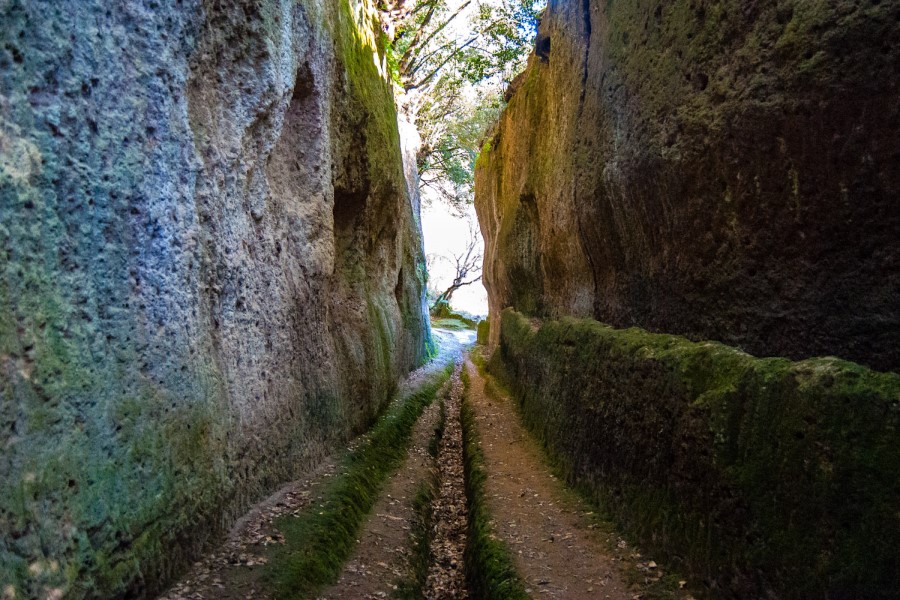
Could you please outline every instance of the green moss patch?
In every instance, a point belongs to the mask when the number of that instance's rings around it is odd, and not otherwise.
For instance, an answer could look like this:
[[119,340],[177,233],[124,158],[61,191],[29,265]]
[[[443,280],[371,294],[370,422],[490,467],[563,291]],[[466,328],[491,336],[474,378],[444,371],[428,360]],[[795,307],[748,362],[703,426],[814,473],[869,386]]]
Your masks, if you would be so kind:
[[275,525],[285,534],[286,546],[275,554],[268,566],[268,577],[278,598],[308,598],[327,585],[336,581],[345,562],[353,551],[358,534],[389,476],[399,467],[406,455],[413,427],[425,408],[433,401],[442,385],[448,380],[453,365],[435,375],[417,391],[401,399],[392,405],[358,447],[351,451],[344,460],[342,474],[331,482],[324,493],[324,500],[299,516],[280,519]]
[[477,326],[477,343],[480,345],[486,345],[489,343],[490,325],[489,319],[486,319],[479,322]]
[[479,321],[470,315],[458,312],[453,310],[447,301],[441,301],[430,308],[430,314],[433,325],[438,327],[443,326],[435,323],[440,322],[458,321],[463,324],[466,329],[475,329]]
[[523,582],[516,571],[510,551],[506,544],[493,534],[488,510],[485,503],[484,483],[487,476],[482,451],[479,444],[474,412],[468,402],[469,379],[467,369],[462,369],[462,375],[467,395],[461,406],[465,482],[469,520],[468,527],[468,542],[465,554],[467,579],[472,597],[488,600],[513,600],[529,598]]
[[433,328],[437,328],[453,330],[470,330],[475,329],[474,322],[463,318],[444,318],[440,319],[432,319],[431,323]]
[[339,14],[334,25],[337,55],[344,69],[348,84],[347,89],[353,101],[365,115],[363,129],[371,180],[378,182],[392,182],[399,190],[403,184],[402,164],[399,150],[400,144],[396,110],[389,74],[380,72],[376,61],[387,66],[383,44],[385,38],[377,33],[381,28],[373,3],[367,0],[358,4],[342,0],[339,4]]
[[589,320],[547,321],[537,330],[522,316],[510,310],[503,312],[500,346],[490,367],[513,392],[527,427],[540,438],[569,481],[589,490],[598,503],[608,508],[622,528],[646,547],[710,586],[716,596],[760,597],[773,591],[783,598],[835,597],[889,598],[900,583],[900,517],[895,500],[900,496],[900,376],[875,372],[833,357],[794,362],[781,359],[758,359],[718,343],[694,343],[676,336],[651,334],[639,329],[617,330]]

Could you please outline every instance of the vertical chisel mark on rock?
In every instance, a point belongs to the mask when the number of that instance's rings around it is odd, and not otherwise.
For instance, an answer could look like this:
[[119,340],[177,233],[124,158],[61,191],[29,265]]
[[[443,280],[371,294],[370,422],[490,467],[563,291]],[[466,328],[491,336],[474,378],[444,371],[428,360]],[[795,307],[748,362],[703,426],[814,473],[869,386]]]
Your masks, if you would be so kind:
[[585,46],[583,64],[581,102],[582,106],[584,101],[586,83],[588,76],[589,55],[591,46],[592,29],[590,0],[582,0],[583,23],[585,34]]
[[[593,280],[592,288],[594,292],[593,305],[593,311],[596,315],[599,293],[597,282],[597,269],[594,256],[588,247],[589,232],[586,228],[585,203],[590,199],[584,198],[585,192],[576,179],[573,191],[573,202],[575,209],[575,218],[579,242],[584,250],[584,255],[590,268],[590,274]],[[585,34],[585,45],[582,62],[581,85],[577,115],[577,122],[581,122],[584,118],[584,114],[589,73],[589,61],[591,48],[592,26],[590,0],[582,0],[582,15]],[[575,150],[576,161],[580,163],[591,160],[590,146],[585,142],[583,134],[576,139]]]

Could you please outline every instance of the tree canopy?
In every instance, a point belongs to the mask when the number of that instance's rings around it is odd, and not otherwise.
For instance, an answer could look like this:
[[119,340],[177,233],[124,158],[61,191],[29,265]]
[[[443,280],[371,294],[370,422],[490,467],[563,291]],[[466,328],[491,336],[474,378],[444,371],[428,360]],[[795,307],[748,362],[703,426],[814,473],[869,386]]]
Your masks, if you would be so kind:
[[482,137],[502,109],[504,88],[522,68],[533,46],[538,16],[544,0],[387,0],[382,8],[391,44],[388,57],[395,83],[399,86],[405,108],[418,127],[422,140],[418,161],[421,185],[457,207],[471,201],[474,167]]

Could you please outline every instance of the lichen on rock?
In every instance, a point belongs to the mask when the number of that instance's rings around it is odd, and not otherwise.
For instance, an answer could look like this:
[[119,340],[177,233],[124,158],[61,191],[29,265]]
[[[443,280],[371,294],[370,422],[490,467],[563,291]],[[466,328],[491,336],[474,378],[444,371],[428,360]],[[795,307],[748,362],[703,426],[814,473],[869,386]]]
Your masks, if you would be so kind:
[[722,341],[758,354],[797,358],[833,354],[883,370],[900,369],[900,251],[900,214],[895,201],[900,191],[900,170],[896,169],[900,110],[897,100],[898,6],[876,0],[851,3],[796,0],[765,2],[551,0],[539,27],[538,48],[479,160],[476,172],[476,205],[486,242],[485,282],[495,324],[505,305],[539,316],[584,315],[609,323]]
[[191,1],[154,8],[140,2],[11,0],[0,5],[0,444],[0,579],[21,597],[43,597],[56,591],[70,598],[150,595],[172,578],[203,545],[218,536],[251,501],[320,459],[329,448],[370,424],[391,395],[398,377],[425,358],[428,335],[417,204],[410,199],[404,174],[391,87],[379,68],[383,53],[369,0]]

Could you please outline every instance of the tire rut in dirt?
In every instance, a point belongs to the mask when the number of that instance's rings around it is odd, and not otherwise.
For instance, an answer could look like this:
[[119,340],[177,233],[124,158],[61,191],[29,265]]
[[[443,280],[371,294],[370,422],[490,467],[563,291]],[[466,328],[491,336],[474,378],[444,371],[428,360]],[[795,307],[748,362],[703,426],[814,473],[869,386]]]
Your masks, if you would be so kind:
[[466,586],[464,555],[467,539],[467,519],[460,412],[463,390],[461,378],[462,360],[457,365],[450,382],[451,391],[446,401],[446,423],[439,445],[437,459],[439,487],[433,503],[433,524],[431,532],[432,563],[426,581],[424,597],[432,600],[461,600],[469,597]]
[[466,360],[470,382],[468,402],[473,411],[487,475],[484,488],[486,504],[492,518],[494,532],[512,551],[516,569],[527,585],[526,593],[533,597],[567,599],[631,600],[641,593],[625,581],[615,558],[606,554],[601,543],[595,541],[584,516],[590,511],[567,493],[563,484],[551,474],[545,465],[539,448],[520,424],[510,399],[486,392],[484,379],[472,363]]

